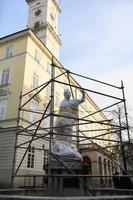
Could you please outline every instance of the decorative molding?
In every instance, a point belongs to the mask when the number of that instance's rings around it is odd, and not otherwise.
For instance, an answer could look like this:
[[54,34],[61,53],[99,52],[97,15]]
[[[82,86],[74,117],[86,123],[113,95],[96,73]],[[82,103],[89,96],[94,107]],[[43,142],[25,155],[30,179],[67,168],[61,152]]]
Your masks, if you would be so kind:
[[50,23],[47,22],[40,25],[41,26],[32,29],[34,33],[38,34],[36,33],[41,30],[48,29],[49,31],[57,42],[58,42],[59,45],[62,45],[61,41],[59,37],[54,30],[50,24]]
[[10,95],[11,93],[11,92],[7,90],[1,89],[2,86],[0,86],[0,97],[6,95]]
[[[16,54],[11,57],[7,58],[7,57],[0,59],[0,63],[5,62],[9,62],[7,61],[12,60],[22,56],[24,57],[25,56],[27,52],[25,50],[24,52]],[[3,85],[2,84],[2,86],[3,86]]]
[[[58,11],[61,12],[61,8],[58,2],[56,1],[58,0],[52,0],[53,3]],[[28,4],[34,1],[37,1],[35,0],[25,0],[27,3]]]
[[14,33],[1,38],[0,39],[0,43],[1,45],[5,43],[11,42],[18,39],[26,37],[25,36],[25,34],[29,32],[30,28],[26,29],[25,29],[21,31],[17,32]]

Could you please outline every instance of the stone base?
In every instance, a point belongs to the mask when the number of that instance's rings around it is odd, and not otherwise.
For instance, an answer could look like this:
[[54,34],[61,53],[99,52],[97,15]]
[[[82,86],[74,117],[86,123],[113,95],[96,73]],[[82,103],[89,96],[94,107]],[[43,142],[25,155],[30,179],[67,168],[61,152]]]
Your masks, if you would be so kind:
[[76,170],[81,171],[85,166],[86,165],[82,162],[77,160],[71,159],[67,157],[64,157],[56,156],[56,160],[55,158],[52,158],[51,165],[51,169],[52,171],[57,170],[63,170],[64,172],[64,169],[68,168],[69,170],[78,171]]
[[0,195],[0,200],[27,200],[25,199],[30,200],[132,200],[133,198],[133,196],[111,196],[113,195],[107,196],[103,196],[91,197],[93,196],[89,197],[70,197],[72,196],[66,197],[38,197],[40,196],[35,197],[27,196],[28,197],[22,196],[16,196],[4,195]]
[[[90,193],[87,188],[90,184],[91,186],[91,178],[85,177],[80,177],[80,178],[73,175],[79,175],[88,174],[88,167],[83,163],[79,161],[69,160],[65,158],[60,159],[59,157],[59,160],[53,159],[51,163],[51,172],[53,176],[50,177],[51,181],[50,179],[51,186],[49,185],[50,188],[52,188],[52,196],[75,196],[82,196],[89,195]],[[87,187],[84,186],[87,185]]]

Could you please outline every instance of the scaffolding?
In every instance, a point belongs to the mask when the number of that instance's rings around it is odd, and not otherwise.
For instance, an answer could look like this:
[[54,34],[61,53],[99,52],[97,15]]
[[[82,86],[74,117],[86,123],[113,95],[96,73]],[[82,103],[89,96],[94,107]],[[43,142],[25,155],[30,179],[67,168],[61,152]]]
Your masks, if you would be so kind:
[[[18,112],[17,125],[17,129],[15,147],[13,173],[12,177],[23,176],[17,174],[23,162],[25,157],[33,142],[40,139],[48,141],[49,145],[48,168],[48,173],[47,175],[48,179],[48,183],[49,195],[51,192],[51,176],[53,176],[51,173],[51,160],[52,156],[54,156],[51,152],[51,148],[55,140],[55,135],[57,135],[54,130],[55,127],[54,120],[57,117],[63,117],[55,112],[55,84],[58,84],[66,86],[71,89],[70,90],[73,98],[77,97],[77,93],[74,94],[73,89],[76,91],[81,89],[85,91],[85,95],[89,98],[89,93],[95,94],[99,96],[103,96],[110,99],[113,99],[113,103],[102,108],[97,107],[97,110],[90,112],[86,111],[87,114],[81,117],[76,118],[76,123],[71,126],[75,127],[72,137],[73,137],[74,143],[78,149],[82,144],[82,148],[94,144],[87,150],[92,150],[94,149],[106,156],[118,166],[123,169],[113,158],[113,153],[109,150],[121,146],[122,148],[123,157],[124,163],[124,170],[128,171],[125,159],[124,146],[125,142],[121,138],[122,131],[126,132],[128,139],[127,143],[130,143],[130,134],[129,130],[127,109],[124,88],[122,80],[120,87],[104,82],[81,75],[77,73],[72,72],[66,69],[61,66],[56,65],[53,57],[51,65],[51,77],[48,81],[24,94],[21,92],[20,96]],[[107,87],[110,88],[114,88],[121,92],[121,97],[115,96],[109,95],[111,94],[101,92],[84,87],[81,87],[75,80],[72,76],[78,77],[84,80],[88,80]],[[44,111],[37,111],[24,108],[32,99],[37,98],[40,93],[50,85],[51,93],[46,105]],[[90,120],[90,117],[96,116],[96,114],[101,113],[105,116],[107,110],[113,108],[118,107],[123,104],[125,121],[124,126],[121,122],[121,116],[119,116],[119,123],[117,124],[113,123],[111,119],[106,118],[106,116],[104,120]],[[20,127],[20,118],[21,112],[25,112],[37,114],[40,116],[38,120],[25,127]],[[17,149],[23,149],[24,153],[17,167],[15,167],[16,155]],[[98,128],[83,130],[80,129],[80,127],[88,124],[97,124]],[[21,135],[25,135],[30,138],[28,141],[18,144],[18,137]],[[49,117],[50,119],[50,127],[41,128],[41,123]],[[105,136],[112,135],[116,133],[119,133],[120,139],[115,139],[105,138]],[[103,147],[96,143],[95,141],[110,142],[110,146],[105,146]],[[83,175],[76,175],[72,173],[70,169],[66,169],[70,172],[71,176],[79,178]],[[67,77],[67,82],[64,82],[59,79],[63,76]],[[100,134],[93,136],[87,136],[91,132],[95,132]],[[87,188],[94,197],[96,195],[89,189],[88,186],[83,184]],[[55,71],[57,68],[61,73],[55,76]],[[55,157],[65,168],[67,168],[62,161]],[[23,99],[30,95],[30,98],[24,102]],[[71,137],[69,134],[65,136]],[[97,176],[91,175],[91,177],[95,177]],[[43,149],[38,148],[39,151]],[[55,174],[54,176],[60,176]],[[90,175],[85,175],[89,177]],[[66,176],[64,173],[64,177]]]

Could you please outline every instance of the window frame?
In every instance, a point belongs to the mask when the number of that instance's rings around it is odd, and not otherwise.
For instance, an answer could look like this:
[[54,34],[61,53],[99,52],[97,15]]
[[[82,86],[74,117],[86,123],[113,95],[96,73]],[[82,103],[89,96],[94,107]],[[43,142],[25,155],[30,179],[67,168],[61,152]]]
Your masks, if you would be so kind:
[[[38,117],[37,113],[31,112],[33,111],[37,111],[38,109],[39,103],[34,99],[32,99],[30,103],[30,112],[31,110],[30,115],[30,120],[29,118],[30,122],[32,122],[33,123],[37,121],[37,115]],[[33,107],[31,106],[34,105]],[[34,102],[34,103],[33,104],[33,102]],[[35,107],[34,108],[34,106],[35,106]]]
[[27,168],[31,168],[31,169],[35,168],[35,147],[31,147],[28,149],[27,162]]
[[48,154],[49,150],[48,149],[44,149],[44,153],[43,166],[43,170],[45,170],[45,166],[47,166],[48,162]]
[[61,102],[60,97],[60,93],[59,92],[55,92],[55,104],[58,108],[60,105],[60,100]]
[[47,61],[46,70],[49,75],[51,75],[51,67],[52,67],[50,63],[48,62]]
[[[0,86],[2,86],[7,85],[11,83],[11,68],[7,67],[9,68],[2,69],[0,72]],[[8,77],[8,81],[6,80],[7,78],[7,74],[9,74]],[[4,72],[5,70],[5,74],[4,76]],[[9,73],[6,72],[9,71]],[[2,77],[5,76],[4,78]],[[3,79],[5,80],[2,80]]]
[[[6,48],[6,58],[10,58],[14,56],[14,46],[12,45],[7,47]],[[11,51],[10,52],[10,50],[11,50]]]
[[[3,105],[4,109],[4,113],[2,118],[0,114],[0,121],[7,119],[6,118],[7,110],[7,95],[2,95],[4,96],[0,96],[0,101],[3,100],[5,100],[4,104],[3,102],[4,107]],[[1,111],[1,107],[2,107],[0,102],[0,109]]]
[[45,128],[49,128],[50,126],[50,116],[46,117],[48,114],[45,115],[45,117],[47,118],[43,119],[43,127]]
[[35,89],[39,86],[39,78],[38,74],[34,73],[33,75],[32,84],[32,88]]
[[51,84],[50,84],[46,86],[46,96],[49,98],[51,95]]
[[36,48],[35,51],[34,58],[37,63],[40,63],[41,58],[41,54]]

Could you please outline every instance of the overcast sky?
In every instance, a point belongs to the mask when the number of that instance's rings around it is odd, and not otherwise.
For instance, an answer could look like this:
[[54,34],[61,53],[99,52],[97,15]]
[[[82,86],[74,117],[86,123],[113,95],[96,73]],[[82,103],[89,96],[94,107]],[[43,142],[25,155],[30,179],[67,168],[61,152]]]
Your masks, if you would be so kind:
[[[62,44],[60,60],[63,65],[72,71],[80,73],[90,77],[114,84],[120,85],[122,79],[124,81],[126,97],[129,111],[132,112],[133,106],[132,100],[133,96],[132,92],[133,66],[133,0],[61,0],[62,13],[60,14],[59,27],[59,35],[61,35]],[[2,37],[9,34],[26,28],[27,21],[28,7],[25,0],[0,0],[0,37]]]

